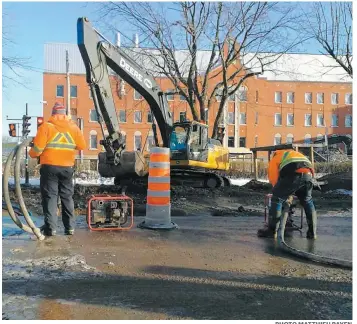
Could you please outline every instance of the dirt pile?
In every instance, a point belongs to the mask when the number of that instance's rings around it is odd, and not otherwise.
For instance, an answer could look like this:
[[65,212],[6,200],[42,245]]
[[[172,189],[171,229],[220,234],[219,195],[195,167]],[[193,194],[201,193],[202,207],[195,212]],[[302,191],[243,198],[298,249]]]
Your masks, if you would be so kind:
[[340,172],[332,174],[329,174],[320,178],[319,177],[319,181],[327,181],[326,185],[321,186],[322,191],[325,192],[339,189],[352,190],[353,183],[352,178],[352,171],[348,171],[350,172]]
[[[179,216],[191,215],[238,216],[260,215],[264,213],[264,204],[265,196],[271,192],[271,185],[267,183],[254,180],[252,180],[243,186],[233,186],[214,189],[196,188],[188,186],[171,186],[171,197],[172,215]],[[349,211],[352,207],[352,198],[351,196],[332,193],[337,189],[341,189],[352,190],[352,173],[340,173],[339,174],[329,175],[322,178],[328,180],[328,185],[322,187],[323,193],[314,191],[313,196],[317,208],[325,213],[331,213],[337,211]],[[111,185],[82,185],[76,184],[74,191],[74,199],[76,214],[86,214],[87,202],[91,195],[104,194],[122,194],[122,187]],[[125,192],[134,202],[134,215],[139,216],[145,216],[147,190],[147,186],[132,183],[127,187]],[[28,210],[37,215],[42,215],[41,196],[39,187],[31,187],[27,188],[23,188],[23,194]],[[10,187],[11,200],[16,203],[14,188]]]

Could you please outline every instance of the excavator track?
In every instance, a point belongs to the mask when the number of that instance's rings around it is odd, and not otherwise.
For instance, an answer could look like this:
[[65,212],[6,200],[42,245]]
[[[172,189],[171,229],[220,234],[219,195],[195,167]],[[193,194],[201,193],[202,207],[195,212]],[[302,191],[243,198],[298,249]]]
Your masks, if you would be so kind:
[[[222,175],[212,172],[203,171],[195,170],[171,169],[171,175],[170,173],[171,180],[171,184],[176,185],[191,186],[196,187],[209,188],[213,189],[223,187],[229,187],[231,184],[230,179]],[[138,184],[146,186],[148,180],[147,176],[143,177],[138,177],[134,178],[126,179],[115,178],[114,183],[116,185],[122,185],[131,183]]]

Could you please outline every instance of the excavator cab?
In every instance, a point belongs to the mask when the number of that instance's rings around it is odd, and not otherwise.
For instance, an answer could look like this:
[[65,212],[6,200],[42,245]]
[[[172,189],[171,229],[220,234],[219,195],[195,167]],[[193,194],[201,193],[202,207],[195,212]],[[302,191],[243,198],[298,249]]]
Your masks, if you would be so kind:
[[208,158],[208,142],[209,144],[208,135],[208,125],[193,121],[186,121],[184,122],[178,122],[173,124],[173,128],[170,137],[171,160],[189,160],[207,162]]

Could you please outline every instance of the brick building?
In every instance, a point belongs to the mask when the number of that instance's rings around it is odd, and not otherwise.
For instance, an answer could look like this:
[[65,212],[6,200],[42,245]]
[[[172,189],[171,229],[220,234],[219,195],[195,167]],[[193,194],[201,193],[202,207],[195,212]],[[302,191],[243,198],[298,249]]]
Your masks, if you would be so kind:
[[[223,120],[226,127],[226,134],[223,145],[229,147],[231,152],[247,151],[251,147],[272,145],[294,141],[303,141],[308,142],[324,135],[326,131],[330,134],[352,135],[352,79],[344,75],[340,68],[331,69],[331,59],[322,55],[296,54],[285,54],[260,76],[248,79],[237,95],[227,102]],[[74,119],[83,118],[83,131],[88,143],[88,149],[83,152],[85,159],[95,159],[102,148],[99,144],[102,135],[85,76],[85,68],[76,44],[45,44],[45,72],[43,76],[43,99],[46,103],[43,107],[45,121],[50,115],[52,106],[56,101],[66,104],[67,91],[66,86],[66,50],[69,54],[70,72],[71,115]],[[112,75],[111,79],[113,94],[122,131],[126,134],[128,151],[139,148],[147,151],[152,140],[151,123],[152,119],[147,102],[127,84],[123,85],[119,79]],[[191,113],[188,105],[179,94],[168,97],[169,104],[174,121],[186,118],[191,120]],[[215,102],[209,112],[208,120],[211,131],[219,103]],[[157,78],[157,82],[163,90],[169,90],[172,86],[169,80],[164,78]],[[205,53],[201,52],[201,62],[205,62]]]

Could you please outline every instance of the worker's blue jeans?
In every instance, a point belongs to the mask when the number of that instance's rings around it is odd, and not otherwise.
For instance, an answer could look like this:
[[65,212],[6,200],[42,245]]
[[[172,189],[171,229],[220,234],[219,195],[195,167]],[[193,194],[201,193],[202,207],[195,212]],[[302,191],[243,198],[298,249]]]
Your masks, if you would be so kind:
[[297,196],[300,202],[304,209],[306,215],[306,219],[309,226],[309,230],[316,226],[316,212],[312,197],[312,188],[313,190],[312,175],[310,174],[304,174],[294,173],[294,174],[280,178],[274,187],[272,192],[271,205],[269,211],[269,228],[275,231],[280,220],[283,204],[291,194]]
[[65,230],[69,230],[74,229],[74,207],[73,196],[74,192],[73,179],[74,167],[68,167],[49,165],[42,165],[40,171],[40,184],[42,199],[42,204],[44,216],[44,221],[46,229],[52,232],[57,230],[57,209],[58,197],[60,197],[62,210],[62,219]]

